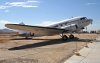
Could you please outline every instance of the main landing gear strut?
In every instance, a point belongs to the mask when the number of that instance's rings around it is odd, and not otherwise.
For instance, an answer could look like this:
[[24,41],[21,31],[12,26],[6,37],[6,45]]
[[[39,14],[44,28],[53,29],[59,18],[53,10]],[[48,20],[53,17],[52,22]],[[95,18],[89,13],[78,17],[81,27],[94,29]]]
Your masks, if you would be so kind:
[[63,32],[61,38],[62,36],[62,40],[73,39],[75,38],[73,34],[70,34],[69,37],[66,35],[65,36]]

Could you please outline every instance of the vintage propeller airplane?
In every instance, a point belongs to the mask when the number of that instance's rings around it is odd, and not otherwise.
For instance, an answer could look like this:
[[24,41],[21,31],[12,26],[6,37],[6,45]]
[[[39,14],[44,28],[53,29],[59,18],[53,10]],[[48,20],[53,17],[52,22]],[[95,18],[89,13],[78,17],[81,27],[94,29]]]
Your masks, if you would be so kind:
[[[76,32],[78,32],[82,30],[87,26],[92,23],[93,20],[89,18],[85,17],[75,17],[70,19],[64,20],[62,21],[64,22],[60,22],[49,26],[43,27],[45,26],[33,26],[29,25],[15,24],[5,24],[6,27],[12,29],[24,31],[29,32],[33,34],[38,34],[39,35],[46,36],[57,35],[57,34],[61,35],[62,39],[67,40],[65,39],[72,38],[70,39],[74,38],[74,35],[71,33]],[[63,33],[70,33],[70,35],[68,36]],[[31,34],[30,35],[31,37]]]

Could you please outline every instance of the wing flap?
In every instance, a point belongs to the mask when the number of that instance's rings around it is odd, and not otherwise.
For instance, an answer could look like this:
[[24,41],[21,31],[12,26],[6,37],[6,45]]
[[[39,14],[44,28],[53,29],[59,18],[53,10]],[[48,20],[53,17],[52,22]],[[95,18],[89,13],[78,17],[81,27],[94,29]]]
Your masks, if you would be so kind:
[[45,35],[54,35],[62,33],[64,30],[65,29],[61,29],[48,27],[34,26],[27,25],[13,24],[5,24],[5,26],[11,29],[22,30],[22,31],[31,32],[36,34]]

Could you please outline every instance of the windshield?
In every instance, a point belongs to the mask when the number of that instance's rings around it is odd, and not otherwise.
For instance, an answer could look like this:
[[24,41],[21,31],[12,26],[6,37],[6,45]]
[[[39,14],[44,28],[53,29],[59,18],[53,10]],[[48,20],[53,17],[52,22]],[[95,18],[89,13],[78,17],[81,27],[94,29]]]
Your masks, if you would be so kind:
[[86,17],[82,17],[82,18],[79,19],[81,20],[86,20],[87,18]]

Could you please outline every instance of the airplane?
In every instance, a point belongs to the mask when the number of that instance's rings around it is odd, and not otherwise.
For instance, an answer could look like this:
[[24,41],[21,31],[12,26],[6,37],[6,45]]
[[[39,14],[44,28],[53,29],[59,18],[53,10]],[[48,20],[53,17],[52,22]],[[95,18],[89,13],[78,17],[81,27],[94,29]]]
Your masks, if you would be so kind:
[[[70,19],[64,20],[62,21],[64,22],[61,22],[47,26],[34,26],[28,25],[14,24],[5,24],[5,25],[7,28],[20,30],[30,32],[36,34],[38,34],[42,36],[50,36],[59,34],[62,38],[63,40],[67,40],[68,38],[73,39],[74,37],[75,36],[71,33],[76,32],[78,32],[84,29],[85,29],[85,27],[92,23],[93,19],[87,18],[88,17],[84,17],[80,16],[82,17],[74,17]],[[64,34],[66,33],[70,33],[69,37],[66,35]]]
[[34,33],[22,31],[17,31],[20,33],[12,35],[11,34],[12,37],[16,36],[25,37],[25,39],[33,39],[31,38],[35,36],[36,37],[34,34]]
[[[35,36],[34,33],[24,31],[18,30],[14,30],[19,33],[17,34],[11,35],[12,37],[16,36],[25,37],[25,39],[33,39],[31,38]],[[22,22],[18,24],[22,25],[26,25]]]

